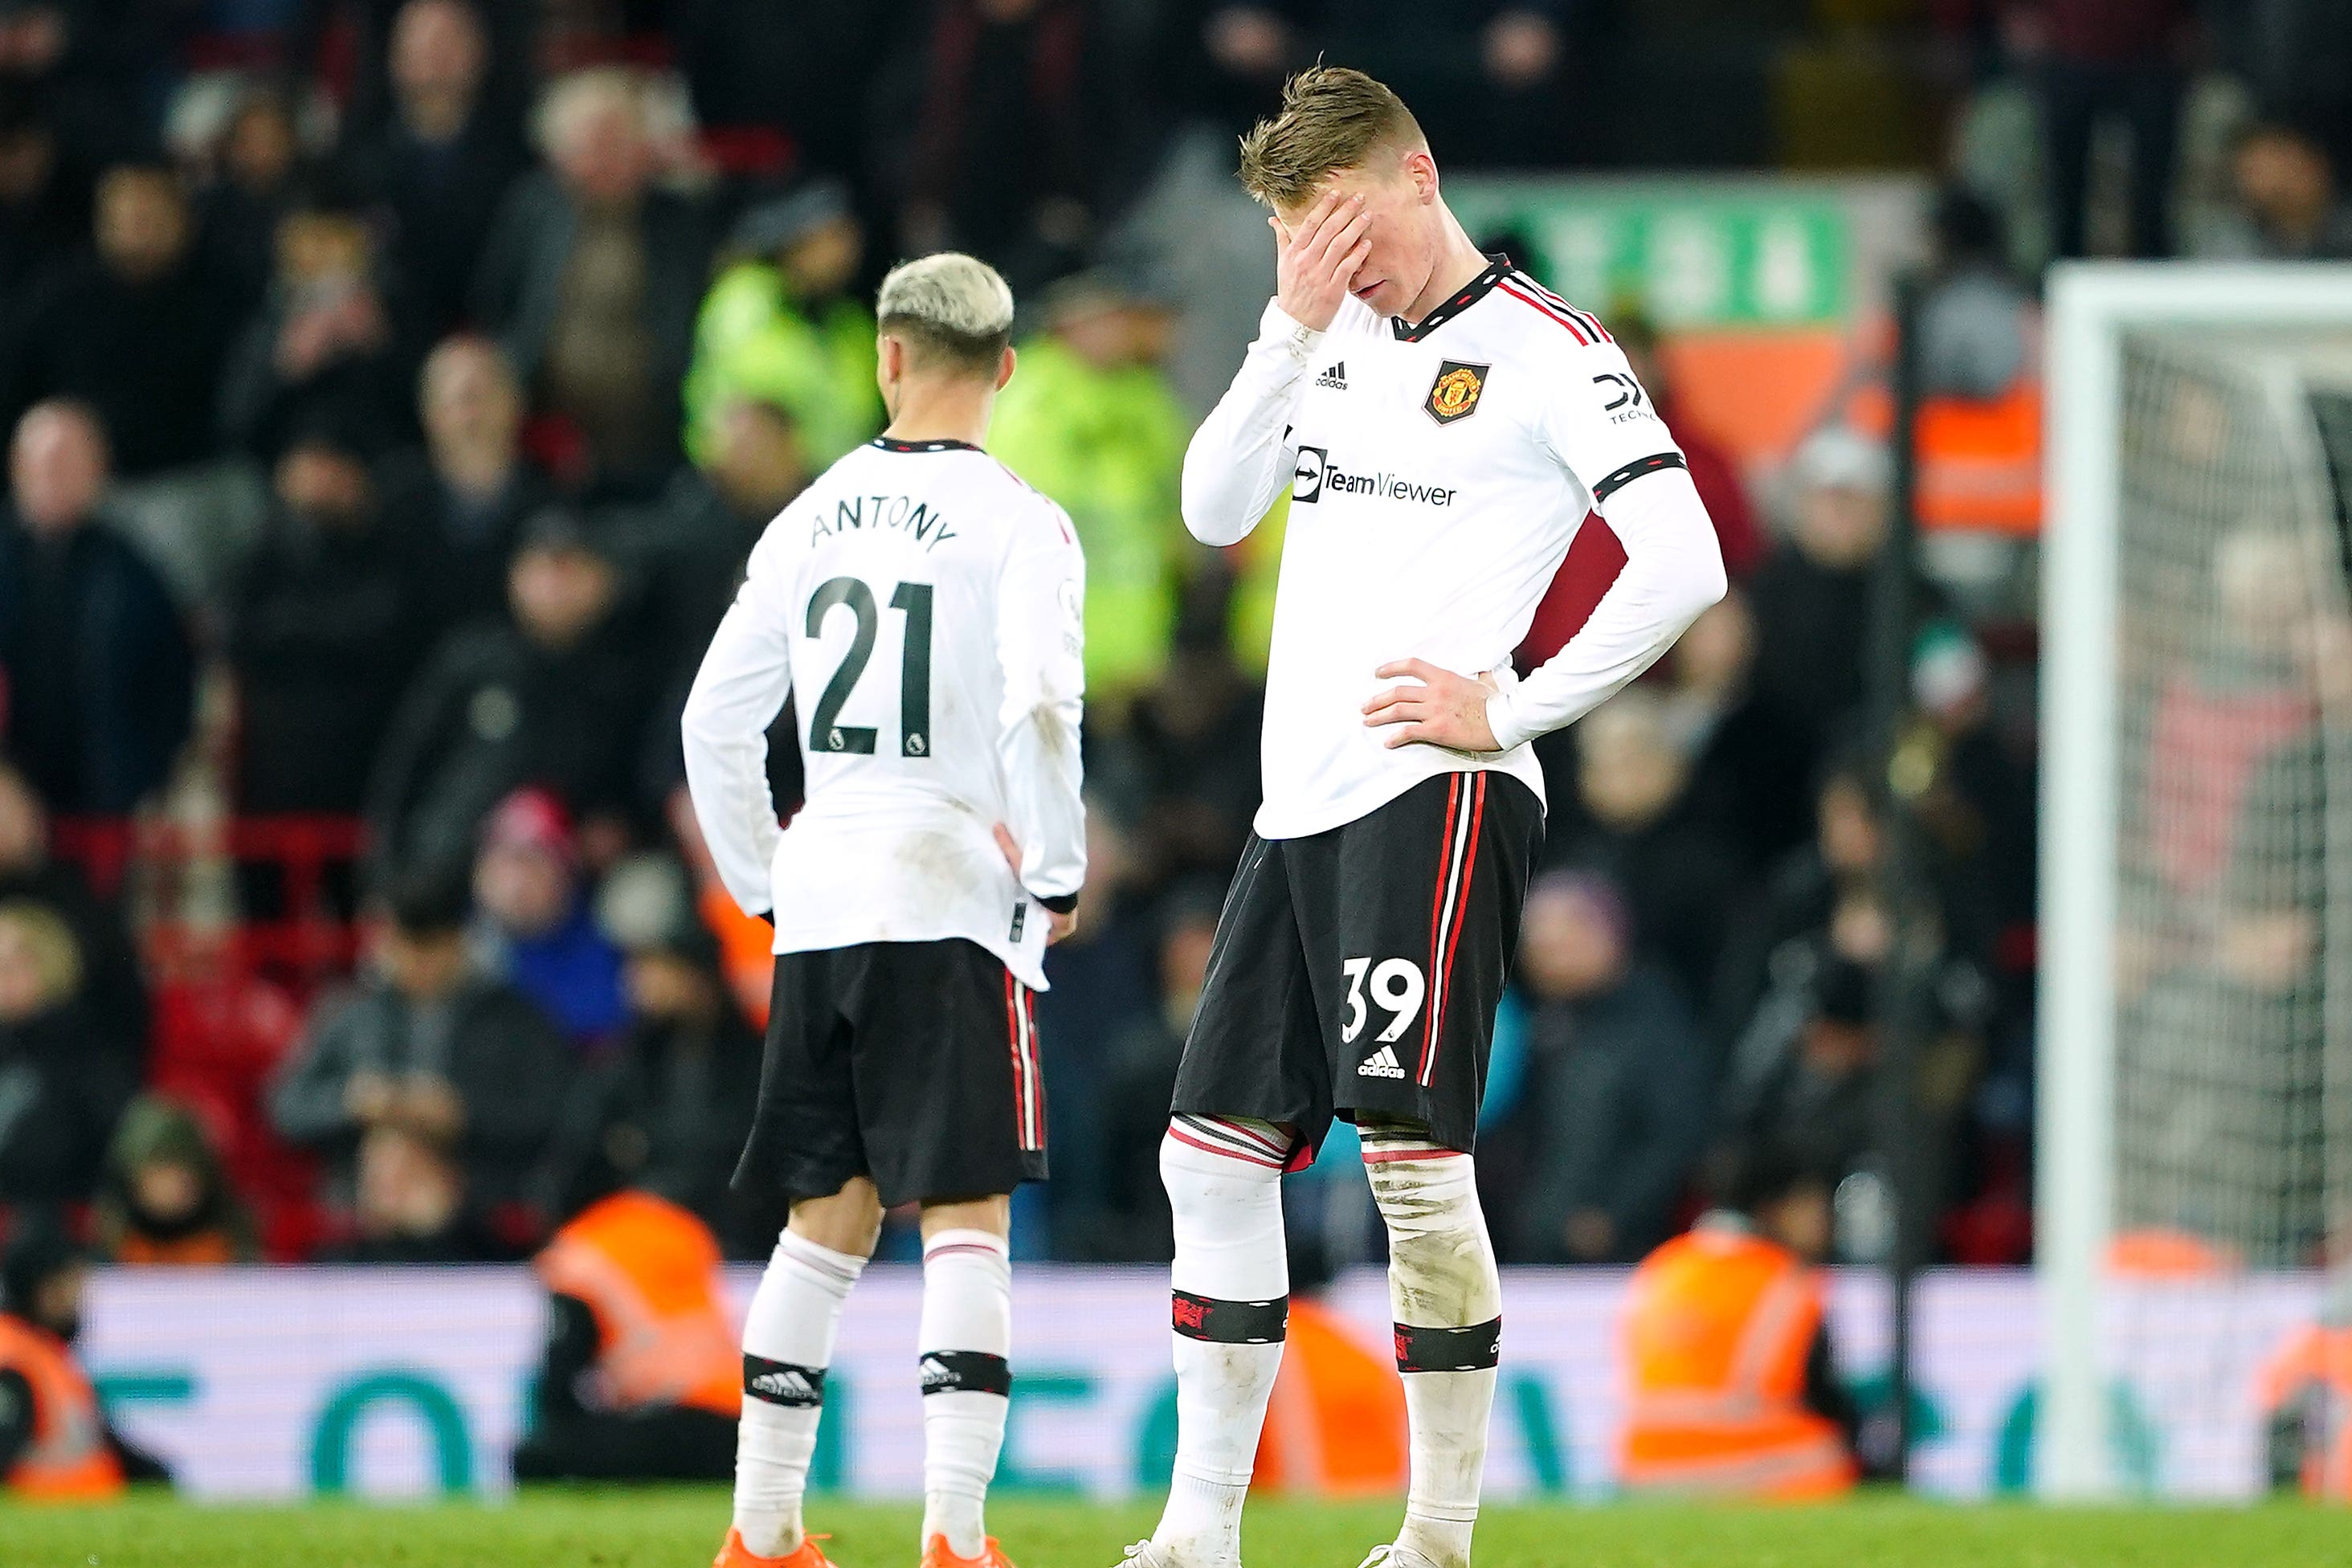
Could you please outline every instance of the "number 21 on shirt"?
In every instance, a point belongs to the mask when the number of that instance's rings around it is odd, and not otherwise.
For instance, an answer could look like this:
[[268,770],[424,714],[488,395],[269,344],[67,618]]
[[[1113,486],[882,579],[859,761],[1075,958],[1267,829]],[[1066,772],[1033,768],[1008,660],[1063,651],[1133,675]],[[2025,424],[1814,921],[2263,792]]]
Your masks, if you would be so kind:
[[[841,725],[838,717],[866,668],[877,639],[879,614],[874,591],[861,579],[845,576],[825,581],[813,594],[806,611],[805,632],[810,638],[821,637],[826,619],[835,609],[847,608],[856,618],[853,642],[819,698],[809,722],[808,745],[812,753],[873,754],[877,734],[873,727]],[[900,674],[900,752],[907,758],[929,756],[932,584],[903,581],[896,585],[888,605],[907,616]]]

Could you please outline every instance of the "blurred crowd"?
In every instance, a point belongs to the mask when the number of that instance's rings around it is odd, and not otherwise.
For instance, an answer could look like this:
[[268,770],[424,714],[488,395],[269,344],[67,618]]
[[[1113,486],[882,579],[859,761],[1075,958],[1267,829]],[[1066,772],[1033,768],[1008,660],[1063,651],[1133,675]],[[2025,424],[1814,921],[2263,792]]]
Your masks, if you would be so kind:
[[[695,1210],[737,1256],[763,1256],[779,1215],[728,1192],[758,1072],[767,931],[727,903],[683,803],[677,713],[757,532],[815,473],[880,427],[868,292],[890,259],[950,245],[994,261],[1022,299],[1022,368],[998,409],[992,448],[1072,513],[1087,552],[1091,880],[1041,1002],[1057,1181],[1024,1195],[1019,1248],[1078,1260],[1166,1255],[1155,1149],[1224,884],[1257,801],[1258,694],[1280,529],[1212,553],[1181,529],[1177,474],[1192,421],[1229,373],[1272,272],[1196,264],[1248,210],[1223,178],[1228,139],[1317,55],[1372,68],[1419,106],[1448,169],[1801,161],[1706,109],[1657,145],[1579,112],[1659,78],[1666,11],[1695,27],[1701,74],[1738,40],[1685,5],[1040,0],[0,0],[0,416],[10,439],[0,556],[0,1208],[58,1212],[119,1261],[513,1258],[599,1195],[639,1187]],[[1906,822],[1889,823],[1864,709],[1871,583],[1889,531],[1890,458],[1868,420],[1832,416],[1775,474],[1748,473],[1680,417],[1656,331],[1598,300],[1685,446],[1723,536],[1736,586],[1650,678],[1542,749],[1551,792],[1548,843],[1491,1075],[1480,1163],[1507,1260],[1630,1262],[1688,1221],[1725,1169],[1768,1147],[1832,1185],[1847,1257],[1884,1247],[1886,1132],[1877,990],[1894,928],[1883,871],[1900,837],[1929,895],[1938,957],[1915,1098],[1943,1258],[2014,1262],[2028,1247],[2034,828],[2029,557],[1930,552],[1905,694]],[[2336,175],[2352,125],[2352,28],[2321,3],[1765,5],[1813,50],[1904,50],[1952,183],[1936,208],[1927,361],[1931,387],[1971,396],[2031,374],[2038,261],[2084,251],[2352,257],[2352,216]],[[1341,1260],[1375,1243],[1360,1181],[1308,1179],[1294,1196]],[[790,711],[770,745],[779,802],[799,792]]]

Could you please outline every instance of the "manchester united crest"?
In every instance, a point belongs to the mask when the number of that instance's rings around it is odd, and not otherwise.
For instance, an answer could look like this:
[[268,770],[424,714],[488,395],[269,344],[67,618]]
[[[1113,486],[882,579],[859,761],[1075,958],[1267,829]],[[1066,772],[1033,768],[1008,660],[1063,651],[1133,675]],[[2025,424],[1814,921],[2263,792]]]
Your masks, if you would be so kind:
[[1490,365],[1443,361],[1424,404],[1424,410],[1440,425],[1448,425],[1475,412]]

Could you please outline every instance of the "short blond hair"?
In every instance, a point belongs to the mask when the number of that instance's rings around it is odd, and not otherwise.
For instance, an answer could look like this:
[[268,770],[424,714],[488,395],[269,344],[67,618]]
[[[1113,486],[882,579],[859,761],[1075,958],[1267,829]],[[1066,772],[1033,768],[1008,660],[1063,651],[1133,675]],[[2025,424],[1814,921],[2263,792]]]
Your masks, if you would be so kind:
[[1009,343],[1014,318],[1014,302],[1009,287],[993,268],[973,257],[958,252],[940,252],[899,264],[886,276],[877,296],[876,312],[879,331],[908,342],[919,366],[944,363],[975,374],[993,375]]
[[1284,86],[1279,113],[1259,122],[1241,139],[1239,175],[1245,189],[1259,201],[1278,211],[1294,211],[1307,203],[1317,185],[1334,173],[1363,166],[1376,151],[1418,149],[1427,144],[1420,125],[1400,98],[1385,85],[1356,68],[1318,65],[1292,76]]

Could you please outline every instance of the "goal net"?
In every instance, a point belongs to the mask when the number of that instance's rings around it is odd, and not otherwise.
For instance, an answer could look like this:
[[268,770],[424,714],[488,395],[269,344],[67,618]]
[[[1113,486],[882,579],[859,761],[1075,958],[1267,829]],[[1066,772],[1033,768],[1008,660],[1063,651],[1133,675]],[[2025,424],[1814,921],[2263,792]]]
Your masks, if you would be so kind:
[[2045,1492],[2079,1497],[2142,1487],[2179,1495],[2252,1495],[2267,1473],[2263,1364],[2320,1308],[2322,1266],[2352,1241],[2352,268],[2088,266],[2059,273],[2051,306],[2052,518],[2044,589],[2044,857],[2039,1238],[2047,1330],[2038,1470]]

